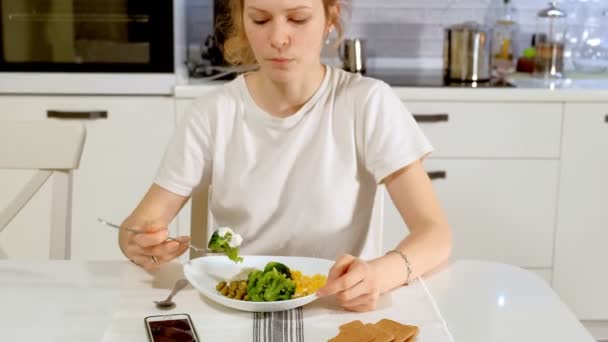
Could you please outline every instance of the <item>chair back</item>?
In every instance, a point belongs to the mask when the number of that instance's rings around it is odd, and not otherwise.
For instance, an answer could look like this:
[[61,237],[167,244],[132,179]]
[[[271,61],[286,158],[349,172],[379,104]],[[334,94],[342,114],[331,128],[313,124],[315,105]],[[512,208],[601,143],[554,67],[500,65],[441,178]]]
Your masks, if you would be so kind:
[[0,169],[35,170],[34,174],[7,206],[0,210],[0,232],[5,229],[15,217],[49,179],[53,180],[52,188],[50,259],[70,259],[71,225],[72,171],[78,169],[84,145],[86,132],[83,124],[76,122],[38,121],[2,121],[0,125]]

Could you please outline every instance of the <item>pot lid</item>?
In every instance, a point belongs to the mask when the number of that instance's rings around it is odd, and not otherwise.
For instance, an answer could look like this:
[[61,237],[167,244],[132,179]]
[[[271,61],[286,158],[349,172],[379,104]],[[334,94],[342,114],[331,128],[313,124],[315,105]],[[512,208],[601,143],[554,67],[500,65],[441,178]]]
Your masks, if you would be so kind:
[[538,17],[545,18],[565,18],[567,15],[567,13],[557,7],[556,1],[553,1],[549,3],[549,7],[542,10],[538,12]]

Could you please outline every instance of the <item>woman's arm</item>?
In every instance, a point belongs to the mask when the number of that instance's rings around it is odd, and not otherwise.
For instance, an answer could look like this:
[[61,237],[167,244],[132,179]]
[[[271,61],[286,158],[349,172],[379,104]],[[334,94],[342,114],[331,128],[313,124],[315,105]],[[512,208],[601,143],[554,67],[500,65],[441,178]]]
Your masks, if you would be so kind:
[[[451,251],[452,241],[451,229],[441,208],[430,181],[420,161],[418,161],[386,177],[383,181],[394,203],[410,230],[410,234],[395,247],[406,256],[411,266],[410,280],[428,272],[447,261]],[[370,261],[361,260],[351,255],[345,255],[339,258],[330,270],[326,286],[316,292],[321,297],[335,294],[340,305],[350,311],[366,311],[375,309],[379,295],[406,283],[408,275],[406,263],[402,256],[397,253],[390,253],[386,255]]]
[[[429,178],[420,161],[418,161],[390,175],[383,181],[393,202],[410,230],[410,234],[395,247],[407,257],[410,263],[412,272],[410,276],[410,281],[418,276],[423,275],[446,262],[450,255],[452,244],[452,235],[451,230]],[[379,272],[381,278],[379,291],[382,293],[404,284],[407,277],[407,270],[405,262],[401,256],[395,253],[388,254],[370,262],[380,270],[392,270],[388,272]]]
[[[121,227],[144,232],[144,234],[135,234],[124,229],[119,230],[119,245],[121,250],[130,260],[147,269],[153,269],[164,263],[169,261],[182,254],[188,249],[188,245],[174,241],[167,241],[169,224],[189,198],[171,192],[157,185],[153,184],[130,216],[122,223]],[[183,242],[188,240],[186,236],[178,239]],[[156,262],[152,259],[152,255],[156,258]]]

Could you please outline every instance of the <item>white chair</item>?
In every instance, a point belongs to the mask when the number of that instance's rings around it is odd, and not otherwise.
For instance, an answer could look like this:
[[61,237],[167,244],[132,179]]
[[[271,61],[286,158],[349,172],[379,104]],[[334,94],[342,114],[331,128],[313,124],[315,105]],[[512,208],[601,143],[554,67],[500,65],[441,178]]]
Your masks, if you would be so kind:
[[70,259],[72,171],[78,168],[84,144],[86,132],[83,124],[75,122],[41,121],[0,121],[0,169],[36,170],[36,172],[12,201],[5,208],[0,211],[0,232],[8,225],[19,212],[46,182],[53,174],[51,214],[51,224],[50,259]]
[[[191,229],[190,234],[192,243],[198,246],[206,246],[211,236],[213,229],[213,219],[209,207],[210,201],[211,187],[209,183],[204,180],[195,190],[192,194],[191,199]],[[206,252],[198,252],[192,249],[190,249],[190,259],[206,255]]]

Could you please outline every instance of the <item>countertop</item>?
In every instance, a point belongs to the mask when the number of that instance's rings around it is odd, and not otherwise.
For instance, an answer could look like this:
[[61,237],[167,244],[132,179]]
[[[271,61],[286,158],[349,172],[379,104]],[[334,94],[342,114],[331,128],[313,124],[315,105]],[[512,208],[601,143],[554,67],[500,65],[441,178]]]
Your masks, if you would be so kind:
[[[495,102],[507,101],[528,102],[608,102],[608,73],[603,74],[571,74],[569,78],[561,80],[548,80],[533,78],[527,75],[518,74],[511,76],[510,81],[517,87],[480,87],[476,88],[466,87],[393,87],[399,96],[406,101],[467,101],[484,102],[488,101]],[[198,97],[223,85],[227,81],[206,81],[198,79],[190,79],[187,84],[177,85],[174,89],[174,96],[179,99],[190,99]]]

